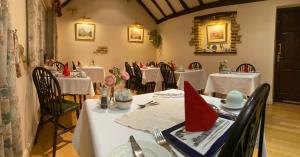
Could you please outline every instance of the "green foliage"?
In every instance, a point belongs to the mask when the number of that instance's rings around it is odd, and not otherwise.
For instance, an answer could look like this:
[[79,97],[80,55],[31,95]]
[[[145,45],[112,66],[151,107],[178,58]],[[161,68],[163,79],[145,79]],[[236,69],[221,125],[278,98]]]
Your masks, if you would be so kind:
[[159,48],[161,46],[162,40],[161,36],[158,32],[157,30],[154,30],[150,32],[150,40],[152,44],[153,44],[155,48]]

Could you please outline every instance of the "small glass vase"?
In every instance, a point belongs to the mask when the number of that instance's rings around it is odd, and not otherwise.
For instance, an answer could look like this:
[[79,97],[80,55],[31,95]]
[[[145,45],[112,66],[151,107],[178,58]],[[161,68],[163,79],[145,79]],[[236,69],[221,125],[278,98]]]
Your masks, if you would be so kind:
[[115,87],[111,87],[110,94],[110,100],[113,104],[115,101],[114,95]]

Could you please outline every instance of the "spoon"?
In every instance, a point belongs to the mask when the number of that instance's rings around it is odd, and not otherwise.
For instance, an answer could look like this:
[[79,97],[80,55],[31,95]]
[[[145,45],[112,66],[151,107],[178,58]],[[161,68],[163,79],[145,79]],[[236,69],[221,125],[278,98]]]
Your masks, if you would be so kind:
[[145,108],[147,106],[151,106],[160,104],[158,102],[150,101],[150,102],[143,104],[138,104],[139,108],[142,109],[140,108]]
[[216,106],[212,104],[210,104],[213,109],[220,115],[223,115],[228,116],[234,120],[236,120],[237,116],[236,114],[230,112],[220,109]]

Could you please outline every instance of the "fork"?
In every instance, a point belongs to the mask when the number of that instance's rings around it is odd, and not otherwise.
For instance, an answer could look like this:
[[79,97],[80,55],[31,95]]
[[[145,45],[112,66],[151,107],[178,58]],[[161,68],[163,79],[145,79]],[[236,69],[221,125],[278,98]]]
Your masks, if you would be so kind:
[[162,146],[166,149],[171,153],[172,157],[178,157],[178,156],[171,147],[169,143],[166,140],[162,134],[159,128],[154,128],[153,131],[153,133],[156,143]]

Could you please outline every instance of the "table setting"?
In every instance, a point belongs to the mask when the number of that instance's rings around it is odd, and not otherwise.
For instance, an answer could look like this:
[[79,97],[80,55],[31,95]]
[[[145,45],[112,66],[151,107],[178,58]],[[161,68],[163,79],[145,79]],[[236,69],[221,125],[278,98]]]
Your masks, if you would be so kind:
[[[233,110],[229,108],[227,109],[221,106],[221,99],[203,95],[199,95],[192,85],[188,84],[184,91],[174,89],[152,93],[132,96],[132,101],[130,106],[126,109],[119,108],[113,105],[108,106],[106,109],[101,109],[100,100],[94,99],[87,99],[84,104],[76,127],[74,133],[72,142],[75,149],[80,156],[132,156],[137,155],[133,148],[132,144],[129,139],[130,135],[134,137],[144,156],[175,156],[171,151],[175,152],[176,156],[191,156],[194,154],[187,154],[190,152],[204,154],[201,156],[207,156],[207,153],[211,154],[215,154],[219,147],[226,139],[228,131],[234,122],[234,118],[239,114],[240,110],[238,109]],[[197,144],[197,148],[189,144],[195,136],[200,138],[203,133],[211,140],[202,140]],[[211,128],[218,128],[216,132],[211,131],[207,136],[205,132]],[[188,132],[182,132],[183,121],[185,124],[185,129],[189,129]],[[205,115],[205,120],[201,121],[199,127],[199,119],[204,119],[200,117]],[[188,148],[195,151],[187,151],[181,148]],[[201,109],[194,108],[193,105],[201,106]],[[186,137],[190,140],[182,140],[182,136]],[[205,142],[206,147],[202,147],[201,142]],[[203,110],[210,114],[205,114],[199,110]],[[165,138],[168,145],[164,143]]]
[[177,81],[177,83],[178,89],[183,90],[184,88],[184,81],[189,81],[192,85],[192,86],[198,90],[206,89],[205,88],[206,83],[207,79],[207,76],[204,69],[185,69],[181,66],[174,71],[175,77]]

